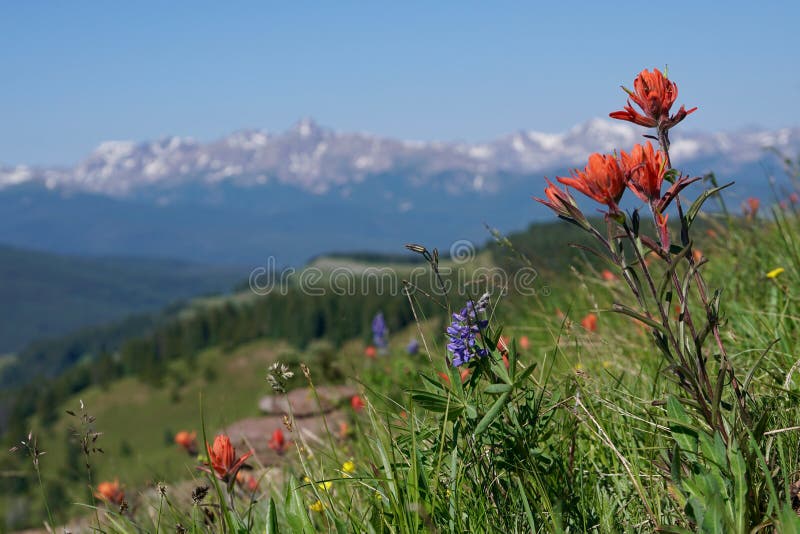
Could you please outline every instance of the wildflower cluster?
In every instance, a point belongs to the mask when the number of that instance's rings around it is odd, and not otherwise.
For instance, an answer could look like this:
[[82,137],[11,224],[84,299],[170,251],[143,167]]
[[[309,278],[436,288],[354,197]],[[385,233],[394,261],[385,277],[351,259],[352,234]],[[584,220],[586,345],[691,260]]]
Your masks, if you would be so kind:
[[485,314],[488,303],[488,293],[476,302],[471,300],[457,313],[452,314],[452,321],[446,331],[450,339],[447,348],[452,355],[452,366],[457,367],[469,362],[474,356],[483,357],[488,356],[488,349],[478,345],[478,336],[488,325],[488,319],[482,318]]
[[[677,85],[658,70],[642,71],[634,82],[634,91],[626,90],[630,98],[624,110],[611,113],[611,117],[656,129],[656,136],[646,136],[658,140],[658,150],[650,142],[635,145],[630,152],[591,155],[584,170],[573,170],[570,177],[556,177],[560,183],[576,190],[608,208],[606,215],[607,231],[604,235],[587,222],[568,190],[561,190],[547,180],[546,199],[536,199],[561,217],[583,228],[599,240],[610,260],[619,267],[621,274],[637,301],[638,309],[615,303],[614,310],[650,326],[657,345],[668,361],[675,380],[691,399],[708,426],[717,430],[726,441],[731,427],[720,418],[718,410],[726,381],[733,390],[742,420],[748,420],[746,403],[719,333],[718,301],[708,294],[700,269],[706,260],[693,244],[690,234],[691,225],[705,200],[723,188],[713,189],[700,196],[688,210],[683,209],[680,196],[681,190],[700,179],[681,176],[670,164],[668,131],[698,108],[686,109],[682,106],[675,115],[668,114],[677,97]],[[649,206],[657,233],[655,240],[641,232],[638,209],[629,217],[617,206],[627,188]],[[716,384],[713,370],[708,369],[709,350],[703,346],[710,333],[714,340],[721,364]],[[675,203],[680,229],[680,244],[674,244],[667,223],[667,209]],[[692,317],[690,292],[694,292],[703,309]],[[587,330],[596,331],[597,317],[591,313],[582,323]],[[663,272],[659,273],[649,262],[649,253],[664,261]],[[754,198],[744,209],[751,219],[759,207]],[[674,307],[679,310],[677,325],[672,324],[669,311]],[[622,242],[626,240],[635,257],[628,259]],[[672,185],[662,194],[663,180],[668,180]],[[632,107],[631,100],[641,109],[641,113]],[[685,272],[678,269],[682,264]]]

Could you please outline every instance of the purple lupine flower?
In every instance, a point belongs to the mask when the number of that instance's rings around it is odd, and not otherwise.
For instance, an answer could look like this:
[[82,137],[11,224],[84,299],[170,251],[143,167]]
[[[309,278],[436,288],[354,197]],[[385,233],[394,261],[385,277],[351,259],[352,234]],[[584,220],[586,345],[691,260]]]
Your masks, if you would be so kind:
[[411,339],[406,348],[407,351],[409,355],[415,355],[418,353],[419,349],[419,342],[415,339]]
[[388,330],[386,326],[385,320],[382,312],[380,312],[374,316],[372,323],[372,328],[374,345],[379,349],[385,349],[388,345]]
[[469,362],[474,356],[483,357],[488,356],[488,349],[478,346],[477,335],[488,326],[488,320],[479,318],[479,314],[484,315],[489,295],[485,295],[476,303],[471,300],[467,302],[465,307],[458,313],[452,314],[452,321],[446,331],[451,340],[447,347],[448,351],[452,354],[452,366],[457,367]]

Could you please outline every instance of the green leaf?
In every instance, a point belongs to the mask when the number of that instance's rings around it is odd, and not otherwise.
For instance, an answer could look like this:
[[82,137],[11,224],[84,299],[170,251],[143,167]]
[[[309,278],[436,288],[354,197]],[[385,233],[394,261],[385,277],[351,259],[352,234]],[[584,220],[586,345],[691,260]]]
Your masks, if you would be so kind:
[[464,411],[464,406],[453,402],[451,397],[446,397],[423,390],[410,390],[408,393],[412,400],[421,407],[432,412],[441,413],[448,412],[448,416],[452,418],[456,417]]
[[514,383],[513,387],[520,387],[523,383],[531,374],[536,368],[536,364],[532,363],[517,377]]
[[419,376],[425,381],[432,385],[436,390],[445,392],[447,391],[440,381],[432,378],[423,373],[420,373]]
[[726,188],[734,184],[732,182],[725,185],[717,187],[704,191],[693,203],[686,213],[687,224],[690,226],[696,217],[705,201],[713,195]]
[[315,530],[308,515],[307,510],[296,482],[292,478],[289,482],[286,501],[285,512],[287,522],[292,532],[305,533],[313,533]]
[[[682,476],[681,471],[681,450],[679,444],[676,442],[673,448],[673,452],[671,460],[670,471],[671,479],[676,485],[680,486]],[[685,503],[681,504],[685,506]]]
[[500,394],[510,392],[512,388],[512,385],[506,384],[490,384],[484,389],[484,393],[489,394]]
[[269,497],[268,508],[266,520],[266,534],[279,534],[279,530],[278,521],[276,510],[275,503],[272,497]]
[[502,326],[495,330],[490,330],[485,333],[485,338],[490,349],[497,350],[497,346],[503,330]]
[[746,513],[747,507],[746,505],[748,489],[746,473],[747,469],[745,461],[739,449],[738,444],[733,438],[728,450],[730,469],[734,485],[734,491],[733,508],[736,512],[735,522],[737,531],[742,532],[746,531]]
[[672,275],[682,259],[688,256],[692,248],[693,243],[691,240],[685,247],[681,247],[674,245],[670,247],[675,249],[670,251],[674,256],[670,258],[670,262],[662,277],[658,291],[659,298],[663,299],[665,291],[666,291],[672,281]]
[[477,436],[481,434],[499,417],[509,398],[510,393],[508,392],[501,395],[493,404],[478,424],[473,435]]
[[692,421],[686,412],[678,399],[673,396],[669,396],[667,400],[667,412],[669,420],[669,426],[673,437],[682,450],[689,452],[696,453],[698,446],[698,431],[692,428]]
[[477,418],[477,411],[476,407],[472,404],[467,404],[465,410],[466,408],[466,417],[473,420]]
[[612,307],[613,311],[629,316],[665,334],[665,329],[663,325],[647,317],[624,305],[615,302]]

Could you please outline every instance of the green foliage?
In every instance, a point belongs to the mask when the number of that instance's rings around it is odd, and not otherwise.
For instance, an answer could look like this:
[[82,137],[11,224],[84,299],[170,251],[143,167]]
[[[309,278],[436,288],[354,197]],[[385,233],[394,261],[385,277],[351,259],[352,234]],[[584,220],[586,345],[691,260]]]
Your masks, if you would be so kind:
[[[797,490],[800,375],[796,361],[800,350],[799,256],[793,236],[800,235],[800,222],[792,212],[775,211],[775,223],[725,224],[722,220],[704,221],[717,237],[702,237],[696,244],[711,261],[702,267],[709,287],[722,287],[720,332],[746,394],[751,426],[740,426],[733,395],[726,389],[717,406],[728,438],[708,421],[670,376],[663,355],[650,336],[627,315],[604,312],[623,298],[622,279],[604,280],[578,272],[547,276],[553,296],[534,300],[512,295],[495,308],[485,339],[492,355],[473,361],[468,377],[446,366],[443,329],[436,307],[416,312],[435,319],[419,323],[432,356],[407,356],[402,349],[409,335],[418,335],[410,313],[393,315],[385,302],[354,299],[353,305],[313,301],[332,315],[312,326],[283,323],[277,315],[285,312],[308,323],[325,312],[303,310],[301,297],[286,299],[282,311],[260,311],[256,304],[224,307],[205,316],[205,326],[175,325],[137,341],[136,350],[153,352],[153,370],[163,363],[162,381],[192,399],[201,388],[217,399],[236,378],[242,405],[266,384],[254,369],[265,368],[266,361],[248,368],[245,378],[227,373],[222,362],[246,354],[248,330],[233,327],[254,312],[275,323],[275,339],[295,331],[297,343],[278,347],[270,357],[289,364],[296,373],[291,386],[303,385],[299,362],[307,363],[320,383],[355,378],[368,405],[363,413],[351,415],[352,438],[290,436],[299,443],[285,458],[272,482],[265,479],[256,504],[240,492],[208,497],[209,503],[232,502],[229,530],[266,532],[427,532],[431,531],[544,532],[642,532],[702,532],[798,531]],[[168,392],[142,385],[128,377],[81,391],[97,404],[108,403],[112,394],[130,398],[145,387],[148,404],[137,404],[124,426],[148,427],[163,450],[168,436],[134,412],[162,413],[170,434],[197,413],[195,407],[183,411],[179,424],[168,405]],[[383,309],[394,335],[389,355],[370,362],[348,347],[345,340],[367,341],[371,315]],[[154,531],[159,499],[140,497],[135,513],[102,523],[107,532]],[[164,499],[162,519],[202,532],[216,528],[204,525],[200,508],[168,500]],[[78,451],[63,451],[77,460],[61,477],[46,477],[45,487],[59,483],[70,496],[86,485]],[[115,426],[102,438],[113,443],[102,462],[122,462],[121,426]],[[141,476],[181,476],[164,468],[174,449],[142,466]],[[169,347],[192,347],[183,336],[202,331],[212,348],[187,354]],[[597,333],[588,332],[576,323],[590,309],[599,315]],[[314,336],[340,329],[335,314],[345,314],[346,334]],[[134,460],[148,445],[127,438]],[[121,419],[123,406],[102,413],[105,421]],[[507,353],[497,348],[501,327],[510,344]],[[356,471],[344,473],[342,461],[352,459]],[[211,409],[205,416],[213,426],[221,423]],[[29,480],[16,490],[36,494]],[[202,380],[206,369],[214,369],[215,381]],[[19,503],[8,500],[10,512],[22,513]],[[786,271],[769,279],[766,274],[779,266]],[[529,337],[530,349],[520,349],[521,336]],[[234,419],[248,414],[226,406]],[[679,323],[678,312],[669,308],[671,322]],[[259,330],[253,337],[272,337],[268,330]],[[103,477],[115,472],[100,464]],[[709,359],[715,366],[720,358],[711,351]],[[321,481],[331,481],[330,489],[319,488]],[[113,364],[126,370],[124,357]],[[232,354],[222,348],[241,344]]]
[[91,258],[67,256],[0,246],[0,302],[4,303],[0,311],[0,353],[19,350],[33,340],[60,336],[83,327],[108,323],[136,313],[152,312],[177,301],[201,295],[229,290],[243,275],[242,270],[231,267],[206,266],[170,260],[150,260],[134,258]]

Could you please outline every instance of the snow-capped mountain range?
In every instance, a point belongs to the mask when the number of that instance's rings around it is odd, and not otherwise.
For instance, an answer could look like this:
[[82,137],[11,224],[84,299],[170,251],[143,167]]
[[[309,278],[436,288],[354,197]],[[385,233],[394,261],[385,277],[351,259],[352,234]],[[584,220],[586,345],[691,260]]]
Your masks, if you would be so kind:
[[[410,183],[419,185],[447,173],[452,181],[443,187],[453,193],[463,191],[465,185],[477,190],[497,191],[504,187],[500,175],[529,175],[582,164],[591,152],[625,149],[642,140],[643,129],[628,123],[606,119],[594,119],[562,133],[520,131],[486,143],[403,141],[359,133],[344,133],[321,127],[311,119],[303,119],[286,132],[275,134],[258,130],[242,130],[210,143],[200,143],[190,138],[170,137],[151,142],[111,141],[102,143],[85,159],[72,168],[43,168],[26,166],[0,167],[0,188],[31,182],[40,183],[50,188],[123,196],[148,188],[170,188],[192,182],[211,185],[226,182],[239,185],[262,185],[277,183],[293,186],[313,194],[325,194],[366,180],[371,176],[401,171],[407,173]],[[724,160],[729,169],[764,158],[765,146],[791,152],[800,146],[800,128],[775,130],[756,130],[714,134],[674,131],[671,149],[672,159],[678,165],[707,159]]]
[[[281,134],[246,129],[209,143],[174,137],[151,142],[107,141],[74,167],[52,168],[29,166],[0,167],[0,243],[64,253],[151,256],[255,266],[274,255],[277,265],[298,264],[318,253],[346,250],[402,252],[404,243],[414,241],[445,250],[456,240],[469,239],[481,243],[488,239],[484,223],[504,231],[520,230],[535,219],[553,216],[530,196],[541,196],[546,176],[566,175],[570,168],[583,166],[589,153],[630,149],[646,132],[640,127],[608,119],[595,119],[558,134],[522,130],[486,143],[402,141],[361,133],[345,133],[323,128],[307,118]],[[726,193],[734,203],[749,195],[771,197],[765,177],[781,177],[781,163],[766,147],[795,158],[800,151],[800,128],[712,133],[692,132],[681,126],[672,131],[671,160],[684,173],[698,175],[713,169],[721,181],[737,181]]]

